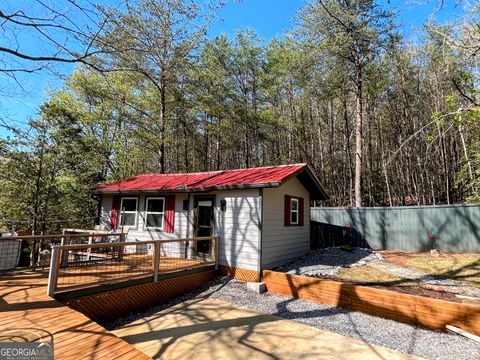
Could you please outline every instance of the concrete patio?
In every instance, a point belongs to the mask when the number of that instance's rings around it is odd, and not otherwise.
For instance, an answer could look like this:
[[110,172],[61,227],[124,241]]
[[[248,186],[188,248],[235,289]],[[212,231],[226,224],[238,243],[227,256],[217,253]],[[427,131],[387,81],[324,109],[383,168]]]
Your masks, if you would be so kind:
[[368,359],[418,359],[416,357],[347,337],[331,332],[321,330],[271,315],[258,313],[224,301],[208,298],[196,298],[125,325],[113,331],[114,334],[124,339],[149,356],[156,359],[202,358],[209,359]]

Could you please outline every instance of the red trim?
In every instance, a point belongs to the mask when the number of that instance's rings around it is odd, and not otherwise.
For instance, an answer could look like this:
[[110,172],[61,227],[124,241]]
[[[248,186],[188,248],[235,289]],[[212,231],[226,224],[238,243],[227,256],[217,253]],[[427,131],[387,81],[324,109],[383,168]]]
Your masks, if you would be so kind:
[[174,231],[175,206],[175,195],[168,195],[170,196],[166,196],[166,202],[165,221],[164,232],[169,233],[173,233]]
[[303,197],[299,197],[299,218],[298,225],[300,226],[304,226],[304,199]]
[[118,220],[120,201],[120,196],[114,195],[112,201],[112,207],[110,215],[110,228],[113,229],[117,229],[118,224]]
[[290,214],[291,196],[289,195],[285,195],[284,202],[284,226],[290,226]]

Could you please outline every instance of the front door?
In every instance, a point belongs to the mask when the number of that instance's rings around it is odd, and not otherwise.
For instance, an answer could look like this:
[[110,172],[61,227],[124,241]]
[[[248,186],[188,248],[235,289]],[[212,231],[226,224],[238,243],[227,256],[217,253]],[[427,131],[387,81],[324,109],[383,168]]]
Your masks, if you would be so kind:
[[[211,196],[200,196],[195,198],[195,227],[194,231],[195,237],[209,237],[213,236],[214,232],[214,202],[215,198]],[[209,253],[211,241],[206,240],[204,241],[197,241],[197,253]]]

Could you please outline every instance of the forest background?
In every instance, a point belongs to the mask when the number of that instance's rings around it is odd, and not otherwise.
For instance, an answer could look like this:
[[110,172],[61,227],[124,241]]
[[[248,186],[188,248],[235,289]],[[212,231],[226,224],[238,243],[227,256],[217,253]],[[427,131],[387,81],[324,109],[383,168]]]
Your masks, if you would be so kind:
[[[304,162],[311,163],[330,196],[327,206],[386,206],[463,203],[480,201],[480,103],[479,97],[480,3],[457,2],[463,13],[454,22],[438,24],[433,13],[414,40],[398,30],[400,23],[393,9],[384,2],[365,0],[311,0],[292,15],[292,29],[265,41],[253,29],[240,29],[233,34],[209,37],[209,31],[224,3],[209,1],[173,0],[143,0],[123,2],[117,6],[70,0],[65,8],[34,0],[28,9],[2,5],[0,27],[4,35],[0,48],[0,76],[10,78],[12,86],[0,88],[2,98],[22,87],[21,75],[55,71],[62,64],[76,65],[59,89],[51,90],[27,126],[19,126],[7,117],[0,117],[0,124],[5,130],[0,138],[0,227],[10,228],[12,223],[38,231],[57,231],[59,227],[84,225],[79,219],[95,218],[98,205],[89,190],[99,183],[115,181],[142,173],[171,173],[218,170]],[[22,50],[22,38],[33,32],[43,40],[39,52],[29,53]]]

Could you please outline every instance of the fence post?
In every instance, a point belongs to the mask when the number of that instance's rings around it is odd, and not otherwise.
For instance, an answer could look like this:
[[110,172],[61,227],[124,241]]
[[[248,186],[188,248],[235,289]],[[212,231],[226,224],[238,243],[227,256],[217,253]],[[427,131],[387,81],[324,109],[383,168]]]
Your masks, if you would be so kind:
[[52,249],[49,274],[48,281],[47,293],[50,297],[54,297],[56,286],[57,288],[58,275],[61,249],[57,246],[53,246]]
[[154,252],[153,256],[154,256],[153,266],[154,276],[154,280],[152,281],[157,282],[158,280],[160,252],[160,241],[155,241],[154,244]]

